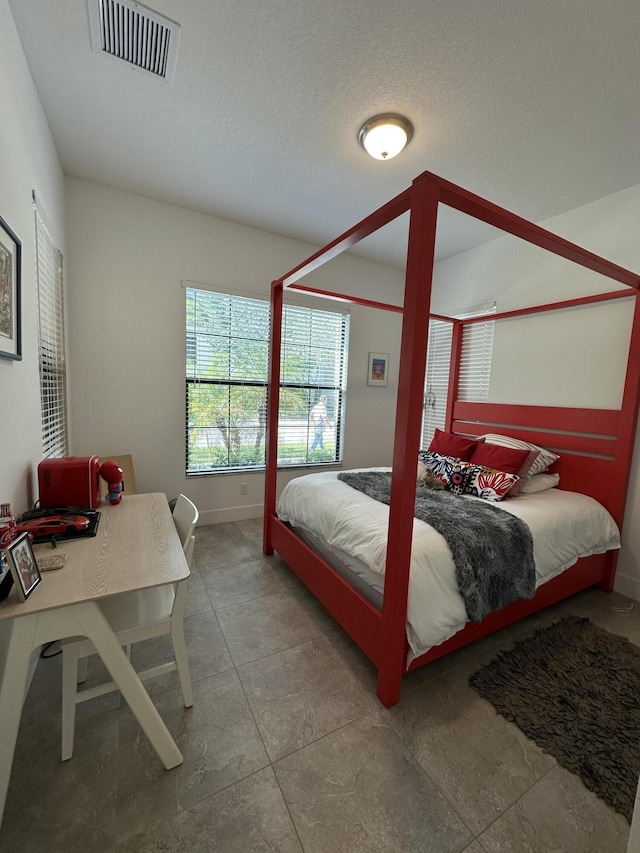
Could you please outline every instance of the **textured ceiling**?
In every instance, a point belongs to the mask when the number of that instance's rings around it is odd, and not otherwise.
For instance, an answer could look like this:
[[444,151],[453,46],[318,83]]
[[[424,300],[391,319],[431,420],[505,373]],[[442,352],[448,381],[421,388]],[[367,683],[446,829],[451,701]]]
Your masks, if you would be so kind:
[[[636,0],[341,0],[152,0],[146,5],[182,24],[174,86],[92,51],[85,0],[10,0],[20,37],[66,173],[320,245],[334,238],[405,187],[425,169],[436,173],[536,222],[640,182],[640,50],[640,3]],[[387,163],[372,160],[357,144],[358,127],[369,117],[383,111],[400,112],[414,123],[414,139],[399,157]],[[446,210],[439,220],[438,257],[443,257],[492,238],[497,233]],[[375,259],[402,264],[406,242],[406,221],[364,242],[360,251]]]

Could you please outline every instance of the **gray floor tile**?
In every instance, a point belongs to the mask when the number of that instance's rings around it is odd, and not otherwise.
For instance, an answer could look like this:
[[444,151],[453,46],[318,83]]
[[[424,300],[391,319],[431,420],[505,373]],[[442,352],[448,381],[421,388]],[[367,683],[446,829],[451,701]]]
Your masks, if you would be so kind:
[[312,641],[239,667],[238,672],[271,761],[275,761],[376,708],[377,700],[366,687],[362,686],[348,666],[341,659],[326,639],[319,637]]
[[306,853],[419,853],[458,853],[470,843],[472,835],[433,784],[406,752],[398,738],[375,714],[348,725],[276,763],[274,768],[302,844]]
[[248,519],[236,522],[243,535],[248,539],[262,547],[263,537],[264,521],[262,516],[256,518]]
[[625,819],[588,791],[576,776],[556,765],[548,774],[527,792],[483,833],[479,839],[487,853],[547,853],[551,851],[562,853],[626,853],[630,826]]
[[244,536],[238,523],[234,522],[211,525],[198,527],[194,551],[194,566],[201,574],[224,566],[235,565],[263,557],[261,546],[250,538]]
[[204,612],[212,610],[212,605],[203,583],[202,577],[199,572],[192,570],[188,584],[187,600],[185,606],[185,616],[192,616]]
[[126,837],[137,831],[145,831],[159,821],[167,818],[268,765],[268,758],[236,673],[231,670],[194,683],[194,707],[184,709],[180,691],[175,690],[156,698],[156,705],[184,757],[183,765],[166,772],[127,707],[121,711],[120,756],[121,766],[118,787],[117,829]]
[[[233,664],[215,614],[212,610],[184,619],[184,629],[192,683],[232,668]],[[173,646],[170,636],[166,635],[161,637],[137,643],[132,646],[131,659],[135,669],[139,671],[174,660]],[[179,679],[176,671],[145,681],[145,686],[150,696],[154,697],[179,687]]]
[[609,594],[597,590],[592,598],[576,603],[569,611],[572,615],[581,616],[588,616],[595,624],[611,633],[625,637],[635,644],[640,646],[640,603],[614,592]]
[[160,850],[183,853],[277,853],[303,853],[280,790],[271,768],[265,768],[155,826],[148,832],[135,834],[117,847],[118,853],[155,853]]
[[297,601],[286,592],[222,608],[216,611],[221,628],[234,662],[237,666],[300,644],[318,635],[320,631]]
[[403,696],[400,703],[385,712],[392,726],[412,753],[476,835],[482,831],[555,764],[554,759],[546,755],[516,727],[498,715],[490,704],[482,699],[467,683],[468,675],[478,667],[466,664],[457,668]]
[[74,757],[63,764],[60,757],[60,722],[55,722],[48,728],[47,737],[33,737],[38,726],[42,729],[50,725],[46,718],[30,724],[23,722],[16,749],[7,801],[0,836],[0,852],[8,853],[86,853],[88,837],[94,849],[109,851],[115,834],[118,771],[119,710],[98,712],[76,725]]
[[215,608],[233,605],[275,594],[287,590],[281,579],[273,570],[267,559],[260,559],[237,565],[224,567],[204,574],[203,582],[210,600]]

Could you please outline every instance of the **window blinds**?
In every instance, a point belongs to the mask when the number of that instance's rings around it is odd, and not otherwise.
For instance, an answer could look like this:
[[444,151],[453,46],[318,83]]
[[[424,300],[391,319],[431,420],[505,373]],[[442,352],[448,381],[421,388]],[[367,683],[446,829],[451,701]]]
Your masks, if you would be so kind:
[[[187,473],[204,473],[224,469],[263,467],[265,460],[266,399],[267,391],[270,305],[267,301],[186,287],[187,318]],[[341,447],[349,315],[286,304],[283,311],[280,414],[278,444],[279,464],[288,465],[340,461]],[[309,424],[311,410],[321,395],[327,396],[327,413],[332,425],[322,448],[311,448],[314,436]]]
[[443,429],[445,422],[446,407],[450,367],[450,359],[453,327],[452,323],[436,320],[430,320],[427,353],[427,363],[425,381],[424,411],[421,446],[427,449],[437,428]]
[[63,257],[61,252],[56,248],[50,227],[38,206],[34,195],[36,234],[36,264],[38,299],[38,326],[43,458],[62,457],[68,455],[68,439],[64,313],[63,284]]
[[[449,379],[453,324],[445,321],[430,320],[425,381],[424,410],[421,445],[424,449],[429,446],[436,429],[444,429]],[[489,390],[495,320],[467,325],[463,330],[459,384],[459,399],[466,401],[482,401],[487,399]],[[459,320],[493,314],[496,310],[495,302],[471,308],[456,315]]]

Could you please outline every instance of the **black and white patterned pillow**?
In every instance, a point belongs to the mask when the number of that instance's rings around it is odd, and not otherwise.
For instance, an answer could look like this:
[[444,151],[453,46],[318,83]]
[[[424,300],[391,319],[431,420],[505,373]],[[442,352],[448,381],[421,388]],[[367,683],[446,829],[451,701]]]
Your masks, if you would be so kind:
[[433,451],[420,451],[419,454],[420,461],[436,475],[443,483],[446,489],[452,493],[459,495],[463,494],[467,485],[470,474],[471,465],[453,457],[444,456]]

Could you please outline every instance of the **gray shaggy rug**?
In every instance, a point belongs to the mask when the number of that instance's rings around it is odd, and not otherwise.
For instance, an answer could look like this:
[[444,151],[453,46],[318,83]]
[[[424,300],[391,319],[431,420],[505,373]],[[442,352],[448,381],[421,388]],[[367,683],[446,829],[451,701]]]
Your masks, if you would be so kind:
[[496,659],[470,677],[469,682],[504,717],[515,724],[545,752],[554,756],[562,767],[580,776],[586,787],[631,821],[640,767],[640,648],[624,638],[610,634],[594,625],[587,619],[567,617],[549,627],[537,630],[534,636],[518,643],[512,650],[499,653]]

